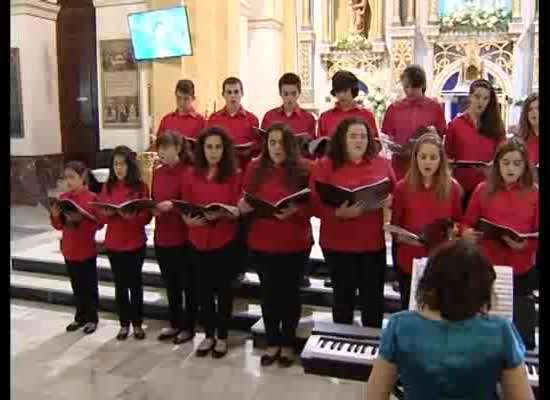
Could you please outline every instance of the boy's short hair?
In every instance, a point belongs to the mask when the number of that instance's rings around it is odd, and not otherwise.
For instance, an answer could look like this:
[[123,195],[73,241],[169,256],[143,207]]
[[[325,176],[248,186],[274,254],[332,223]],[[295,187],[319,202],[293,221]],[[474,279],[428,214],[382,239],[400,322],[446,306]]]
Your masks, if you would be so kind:
[[339,92],[346,91],[344,90],[350,89],[354,98],[358,96],[359,90],[358,83],[359,81],[355,74],[349,71],[341,70],[336,72],[332,78],[332,86],[331,95],[334,96]]
[[242,82],[239,78],[235,77],[229,77],[225,79],[222,84],[222,95],[225,91],[226,84],[227,85],[233,85],[237,84],[240,86],[242,94],[243,92],[244,94],[244,90]]
[[187,79],[182,79],[184,80],[179,80],[176,85],[175,92],[175,93],[179,92],[185,95],[195,96],[195,89],[194,84],[191,80]]
[[299,93],[301,93],[301,80],[299,76],[297,74],[293,73],[286,73],[281,76],[278,83],[279,91],[280,93],[283,85],[293,85],[297,87]]

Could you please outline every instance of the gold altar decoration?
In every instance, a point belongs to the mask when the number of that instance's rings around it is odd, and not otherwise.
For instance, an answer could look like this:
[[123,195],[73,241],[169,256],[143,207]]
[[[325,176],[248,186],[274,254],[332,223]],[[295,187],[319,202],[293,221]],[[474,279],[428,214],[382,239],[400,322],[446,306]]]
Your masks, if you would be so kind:
[[156,152],[147,151],[138,154],[137,159],[143,181],[147,184],[149,190],[151,190],[152,182],[152,175],[153,169],[155,165],[158,160],[158,156]]

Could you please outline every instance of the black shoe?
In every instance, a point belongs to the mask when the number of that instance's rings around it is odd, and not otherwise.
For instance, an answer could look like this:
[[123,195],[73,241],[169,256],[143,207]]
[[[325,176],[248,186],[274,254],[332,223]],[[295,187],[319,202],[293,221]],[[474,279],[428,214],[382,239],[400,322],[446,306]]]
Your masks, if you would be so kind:
[[83,322],[73,321],[66,327],[66,331],[69,332],[73,332],[81,328],[84,324]]
[[146,336],[145,331],[141,328],[143,327],[135,326],[134,327],[134,338],[137,340],[144,340]]
[[126,340],[129,335],[130,330],[129,327],[121,327],[118,334],[117,333],[116,339],[120,341]]
[[217,342],[212,351],[212,357],[216,359],[218,359],[222,358],[226,355],[228,350],[227,347],[227,343],[225,344],[225,348],[222,350],[217,350],[216,347],[220,342]]
[[86,334],[91,334],[95,332],[97,328],[97,323],[95,322],[89,322],[85,324],[83,331]]
[[216,343],[216,342],[213,338],[212,342],[211,346],[210,346],[207,348],[200,348],[204,342],[203,340],[199,346],[199,350],[198,348],[195,352],[195,356],[198,357],[204,357],[209,354],[211,350],[215,347]]
[[324,286],[327,287],[332,287],[332,282],[331,278],[326,278],[324,282]]
[[279,366],[283,368],[287,368],[291,366],[294,362],[294,358],[290,358],[285,356],[279,356],[278,360]]
[[178,333],[178,335],[173,338],[173,343],[177,345],[185,343],[194,339],[195,335],[195,334],[188,331],[183,330]]
[[398,282],[396,281],[395,280],[392,284],[392,288],[395,292],[399,293],[400,291],[400,287]]
[[181,332],[180,330],[173,328],[163,328],[157,338],[159,341],[163,341],[173,339]]
[[305,288],[310,287],[311,285],[311,283],[309,277],[305,276],[303,276],[300,283],[300,287]]
[[278,352],[273,355],[267,354],[263,354],[261,357],[261,366],[268,366],[272,365],[275,361],[277,361],[280,355],[280,349]]

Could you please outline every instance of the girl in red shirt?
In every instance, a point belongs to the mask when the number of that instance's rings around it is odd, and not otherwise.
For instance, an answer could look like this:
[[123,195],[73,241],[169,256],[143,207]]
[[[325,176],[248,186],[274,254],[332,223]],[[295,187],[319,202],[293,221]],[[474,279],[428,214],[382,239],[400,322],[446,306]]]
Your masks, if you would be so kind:
[[[445,146],[448,157],[453,161],[476,161],[489,162],[493,159],[497,145],[505,139],[505,130],[498,106],[495,89],[489,81],[481,79],[473,82],[470,87],[467,110],[463,113],[457,116],[449,123],[445,140]],[[464,191],[463,208],[465,209],[471,194],[478,184],[484,180],[486,175],[485,167],[454,167],[453,175],[461,185]]]
[[[309,204],[290,203],[290,205],[271,217],[256,217],[251,206],[243,198],[239,203],[242,214],[252,212],[252,220],[249,228],[247,241],[253,260],[252,264],[258,267],[262,294],[262,313],[265,326],[268,347],[261,359],[262,366],[268,366],[278,359],[281,366],[287,367],[294,362],[294,347],[296,343],[296,330],[301,313],[300,294],[300,279],[308,259],[313,240],[311,228],[309,220],[311,216]],[[275,123],[268,128],[260,156],[252,161],[249,165],[244,178],[244,190],[248,194],[272,203],[308,187],[308,173],[307,164],[300,158],[300,152],[295,136],[285,124]]]
[[538,93],[533,93],[527,97],[523,105],[519,122],[519,135],[525,142],[527,146],[529,161],[538,168],[539,158],[539,97]]
[[[534,337],[535,309],[531,296],[536,284],[535,256],[538,245],[538,239],[527,239],[519,242],[505,236],[501,240],[483,239],[482,234],[474,230],[475,226],[481,217],[494,223],[511,228],[520,233],[539,232],[539,193],[535,178],[535,174],[528,160],[527,148],[522,141],[513,138],[506,141],[499,146],[487,180],[479,184],[472,196],[463,220],[463,237],[469,240],[478,241],[482,250],[494,265],[512,266],[514,273],[514,320],[528,348],[533,348],[535,344]],[[525,319],[531,320],[525,325]]]
[[[449,218],[456,222],[460,221],[462,217],[461,200],[462,190],[458,182],[451,177],[448,162],[441,139],[437,134],[427,133],[419,137],[413,148],[409,170],[405,177],[397,183],[393,196],[392,207],[392,224],[398,226],[416,234],[421,234],[424,228],[438,220]],[[419,242],[402,235],[397,234],[394,239],[399,243],[396,247],[395,262],[399,283],[402,308],[408,310],[413,259],[427,257],[429,249]],[[445,237],[449,232],[442,226],[443,232],[433,232],[438,236]]]
[[205,357],[211,350],[214,358],[222,358],[227,352],[228,324],[232,309],[232,300],[231,281],[235,268],[231,261],[235,262],[236,254],[235,240],[238,226],[238,212],[236,208],[242,189],[242,176],[236,165],[234,143],[222,127],[207,127],[198,138],[194,158],[194,166],[188,170],[182,181],[181,198],[189,203],[197,205],[207,205],[213,203],[220,203],[235,207],[235,214],[220,210],[206,212],[202,215],[193,216],[183,214],[182,217],[189,228],[189,236],[197,286],[198,299],[204,322],[206,337],[195,352],[198,357]]
[[[157,202],[157,206],[153,213],[155,217],[155,252],[166,288],[170,312],[170,328],[163,328],[158,338],[160,340],[172,340],[174,344],[181,344],[194,338],[197,308],[193,270],[190,261],[190,253],[188,241],[188,229],[170,200],[180,198],[180,187],[179,183],[188,167],[184,160],[180,160],[183,138],[176,133],[166,132],[157,138],[156,145],[161,164],[153,171],[152,190],[152,199]],[[183,307],[183,292],[185,296],[185,311]]]
[[[143,297],[142,268],[145,257],[146,237],[144,226],[151,221],[152,216],[150,211],[144,210],[134,213],[115,212],[108,210],[101,210],[102,221],[107,225],[105,244],[115,283],[115,295],[118,309],[121,328],[117,336],[117,340],[124,340],[129,336],[130,322],[133,326],[134,338],[142,341],[145,337],[145,333],[142,328],[143,314]],[[100,201],[114,204],[120,204],[129,200],[149,198],[149,191],[146,185],[142,180],[135,153],[126,146],[119,146],[114,149],[110,166],[109,179],[103,187],[100,197]]]
[[395,177],[389,161],[379,155],[379,146],[375,141],[369,125],[362,119],[353,117],[342,121],[338,126],[332,140],[327,157],[318,161],[314,167],[311,180],[312,198],[315,214],[321,219],[320,236],[320,243],[325,259],[330,267],[333,289],[333,319],[335,323],[352,324],[356,292],[359,287],[361,315],[363,326],[381,327],[382,321],[384,296],[383,292],[386,266],[386,249],[383,228],[383,208],[391,206],[390,196],[375,209],[366,210],[361,203],[347,204],[347,202],[336,208],[322,204],[315,190],[315,181],[346,187],[352,189],[388,178],[395,185]]
[[77,212],[71,213],[62,213],[58,205],[53,205],[50,209],[50,217],[52,226],[56,229],[62,231],[61,248],[70,278],[76,305],[76,312],[74,320],[65,328],[69,332],[74,331],[84,326],[83,333],[90,334],[96,331],[98,320],[98,289],[95,232],[103,227],[97,220],[95,209],[88,204],[96,200],[96,194],[89,191],[86,184],[88,170],[82,162],[72,161],[66,164],[64,171],[65,184],[68,191],[60,194],[60,199],[71,200],[88,213],[89,217]]

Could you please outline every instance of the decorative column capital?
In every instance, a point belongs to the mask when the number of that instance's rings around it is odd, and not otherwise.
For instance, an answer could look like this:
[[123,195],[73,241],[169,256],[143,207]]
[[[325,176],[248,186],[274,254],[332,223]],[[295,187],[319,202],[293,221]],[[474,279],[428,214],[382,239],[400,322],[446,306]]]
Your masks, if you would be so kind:
[[29,0],[10,0],[10,13],[12,16],[19,15],[29,15],[45,19],[56,21],[60,8],[60,6],[55,3],[51,1]]

